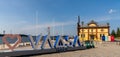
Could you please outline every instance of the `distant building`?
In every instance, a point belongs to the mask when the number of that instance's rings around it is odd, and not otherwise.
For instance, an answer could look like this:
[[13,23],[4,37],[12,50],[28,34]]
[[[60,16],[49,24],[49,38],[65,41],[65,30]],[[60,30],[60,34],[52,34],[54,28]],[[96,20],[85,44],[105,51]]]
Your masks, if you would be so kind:
[[110,28],[109,23],[101,24],[99,24],[93,20],[92,20],[88,23],[84,24],[84,23],[83,21],[80,25],[80,17],[78,16],[77,30],[77,33],[80,38],[81,41],[90,40],[101,40],[101,38],[104,34],[104,36],[109,36]]

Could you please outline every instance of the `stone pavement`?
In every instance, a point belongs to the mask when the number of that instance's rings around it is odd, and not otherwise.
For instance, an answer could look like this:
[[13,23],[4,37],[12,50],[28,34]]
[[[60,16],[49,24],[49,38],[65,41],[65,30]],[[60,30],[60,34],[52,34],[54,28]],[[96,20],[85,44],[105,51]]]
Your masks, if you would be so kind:
[[48,54],[42,55],[30,56],[33,57],[120,57],[120,45],[117,44],[119,43],[113,42],[105,42],[99,43],[101,42],[96,42],[95,44],[96,48],[84,50],[73,51],[69,52],[60,53]]

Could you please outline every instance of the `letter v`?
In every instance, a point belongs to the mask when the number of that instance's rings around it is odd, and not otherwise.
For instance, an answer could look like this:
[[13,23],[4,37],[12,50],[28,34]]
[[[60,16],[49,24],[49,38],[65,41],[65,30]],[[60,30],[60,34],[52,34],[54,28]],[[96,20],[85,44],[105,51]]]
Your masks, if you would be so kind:
[[31,44],[31,45],[33,49],[37,49],[38,45],[39,42],[42,37],[43,36],[38,35],[37,37],[36,35],[35,42],[32,36],[31,35],[27,36],[29,37]]

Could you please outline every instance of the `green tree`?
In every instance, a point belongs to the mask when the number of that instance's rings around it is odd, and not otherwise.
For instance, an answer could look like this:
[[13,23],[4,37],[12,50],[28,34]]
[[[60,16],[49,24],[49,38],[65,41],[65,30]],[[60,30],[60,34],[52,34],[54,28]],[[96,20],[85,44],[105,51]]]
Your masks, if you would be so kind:
[[120,28],[117,28],[116,37],[120,37]]
[[116,38],[116,35],[115,30],[112,30],[111,35],[115,36]]

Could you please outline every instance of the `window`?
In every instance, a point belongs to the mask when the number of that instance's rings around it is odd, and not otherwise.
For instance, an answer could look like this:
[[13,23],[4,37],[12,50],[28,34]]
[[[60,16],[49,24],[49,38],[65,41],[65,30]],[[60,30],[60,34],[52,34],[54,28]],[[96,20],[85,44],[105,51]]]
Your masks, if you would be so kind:
[[84,38],[85,38],[85,34],[81,34],[81,37]]
[[91,32],[93,32],[93,29],[91,29]]
[[82,38],[82,33],[81,36]]
[[85,38],[85,33],[84,36]]

